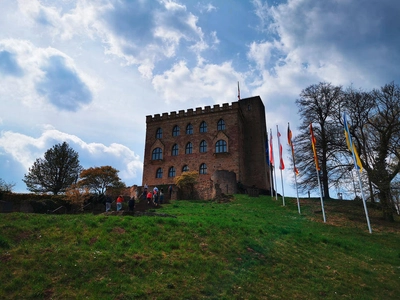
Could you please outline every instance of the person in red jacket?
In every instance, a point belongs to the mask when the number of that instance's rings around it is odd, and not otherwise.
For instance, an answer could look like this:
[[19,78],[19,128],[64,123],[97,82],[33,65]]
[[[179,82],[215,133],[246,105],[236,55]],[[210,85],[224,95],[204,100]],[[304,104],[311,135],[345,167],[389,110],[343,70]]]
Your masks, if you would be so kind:
[[119,195],[119,196],[116,201],[117,203],[117,211],[121,210],[122,208],[122,202],[124,201],[124,197],[123,199],[122,195]]
[[149,191],[147,194],[147,198],[146,196],[147,200],[147,204],[149,205],[152,200],[152,193]]

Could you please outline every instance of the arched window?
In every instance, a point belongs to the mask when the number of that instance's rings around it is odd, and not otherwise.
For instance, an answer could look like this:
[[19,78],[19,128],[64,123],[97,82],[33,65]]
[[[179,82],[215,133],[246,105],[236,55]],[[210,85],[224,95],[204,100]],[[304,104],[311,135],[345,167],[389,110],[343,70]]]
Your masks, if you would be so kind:
[[207,167],[205,163],[202,163],[200,166],[199,173],[202,174],[207,174]]
[[174,144],[172,148],[172,152],[171,155],[173,156],[177,156],[179,153],[179,148],[177,144]]
[[207,142],[204,140],[202,140],[200,144],[200,152],[203,153],[207,152]]
[[162,129],[160,128],[158,128],[156,132],[156,139],[161,139],[162,137]]
[[186,165],[184,165],[182,169],[182,173],[185,172],[189,171],[189,167]]
[[179,125],[178,127],[177,125],[173,127],[172,135],[175,136],[179,136],[180,134],[180,130]]
[[200,128],[200,132],[202,133],[207,132],[207,124],[204,120],[202,123],[201,121]]
[[193,128],[192,124],[189,123],[186,128],[186,134],[190,135],[193,134]]
[[162,178],[163,173],[162,168],[158,168],[156,172],[156,178]]
[[215,153],[222,153],[227,152],[227,145],[226,141],[222,140],[218,140],[215,145]]
[[185,154],[191,154],[193,149],[192,143],[190,142],[189,141],[186,145],[185,150]]
[[223,130],[225,130],[225,123],[223,119],[220,119],[217,124],[217,129],[218,131]]
[[168,177],[175,177],[176,176],[176,172],[174,167],[171,167],[169,168]]
[[162,158],[162,149],[160,148],[155,148],[152,152],[152,160],[161,160]]

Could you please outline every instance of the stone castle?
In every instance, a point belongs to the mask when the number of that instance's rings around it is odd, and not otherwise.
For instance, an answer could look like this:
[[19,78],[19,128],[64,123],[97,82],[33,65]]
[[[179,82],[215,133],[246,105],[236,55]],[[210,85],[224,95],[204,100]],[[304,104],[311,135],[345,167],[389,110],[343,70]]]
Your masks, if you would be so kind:
[[265,109],[263,102],[259,96],[247,98],[228,104],[200,107],[184,111],[165,113],[146,117],[146,134],[143,175],[143,185],[154,186],[168,186],[174,184],[174,178],[186,171],[197,171],[199,175],[196,190],[198,199],[211,199],[220,193],[231,194],[238,192],[238,186],[253,187],[263,190],[270,190],[270,174],[267,155],[268,151],[267,144]]

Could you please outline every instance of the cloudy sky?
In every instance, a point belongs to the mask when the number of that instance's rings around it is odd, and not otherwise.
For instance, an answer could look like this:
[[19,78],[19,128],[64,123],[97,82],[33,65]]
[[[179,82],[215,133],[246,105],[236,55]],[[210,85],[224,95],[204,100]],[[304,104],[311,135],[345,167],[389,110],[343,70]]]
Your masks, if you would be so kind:
[[[119,170],[119,175],[127,185],[141,184],[145,135],[145,116],[154,114],[237,101],[237,82],[240,81],[241,98],[259,95],[265,103],[268,127],[273,129],[276,157],[277,153],[276,124],[284,134],[289,121],[295,136],[299,121],[295,101],[303,88],[322,81],[369,90],[393,81],[399,84],[400,48],[400,2],[392,0],[289,0],[285,1],[239,0],[186,1],[182,0],[22,0],[16,1],[0,0],[0,178],[15,185],[14,192],[27,192],[22,179],[35,160],[55,144],[65,141],[77,152],[84,168],[109,165]],[[293,172],[287,167],[283,173],[286,195],[295,197],[295,191],[290,185]],[[278,192],[281,192],[280,173],[277,173]],[[283,148],[287,148],[286,139],[282,139]],[[286,166],[290,161],[285,151]]]

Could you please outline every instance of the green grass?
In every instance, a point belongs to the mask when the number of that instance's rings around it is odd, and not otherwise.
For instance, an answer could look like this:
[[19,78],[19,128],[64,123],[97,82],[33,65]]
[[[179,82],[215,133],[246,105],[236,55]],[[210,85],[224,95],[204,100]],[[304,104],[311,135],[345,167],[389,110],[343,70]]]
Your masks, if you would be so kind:
[[384,224],[379,219],[379,211],[370,210],[373,234],[369,234],[363,213],[362,205],[354,202],[325,201],[327,223],[323,223],[318,200],[302,200],[302,215],[298,214],[294,199],[287,199],[285,207],[269,197],[251,198],[237,194],[233,202],[219,203],[208,201],[175,201],[156,211],[177,217],[144,217],[89,215],[41,215],[17,213],[0,215],[0,299],[340,299],[400,299],[399,289],[400,273],[400,243],[399,220],[394,224]]

